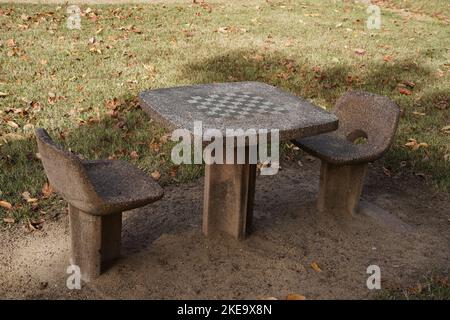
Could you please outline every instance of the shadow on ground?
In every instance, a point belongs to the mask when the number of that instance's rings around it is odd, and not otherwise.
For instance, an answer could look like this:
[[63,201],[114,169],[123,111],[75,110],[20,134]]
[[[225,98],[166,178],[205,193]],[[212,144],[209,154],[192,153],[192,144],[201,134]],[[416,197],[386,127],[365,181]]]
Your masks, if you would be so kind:
[[[239,242],[223,237],[207,239],[201,234],[201,220],[203,184],[200,180],[178,186],[167,186],[162,201],[124,214],[123,239],[123,256],[116,265],[95,281],[83,286],[82,290],[70,291],[65,286],[69,252],[68,218],[66,214],[56,221],[48,221],[42,231],[24,235],[19,229],[0,233],[3,248],[0,267],[2,274],[0,296],[7,298],[176,298],[255,298],[273,296],[281,299],[290,293],[300,293],[311,299],[332,298],[368,298],[374,293],[366,288],[366,268],[374,263],[382,269],[382,287],[404,286],[432,273],[447,273],[450,247],[446,209],[450,204],[445,194],[433,193],[420,183],[403,178],[390,178],[381,173],[381,169],[371,165],[360,211],[353,219],[344,223],[338,218],[318,215],[314,204],[318,183],[319,161],[305,161],[303,167],[285,162],[282,172],[274,176],[261,176],[257,178],[254,231],[246,241]],[[315,261],[323,271],[317,273],[309,265]]]

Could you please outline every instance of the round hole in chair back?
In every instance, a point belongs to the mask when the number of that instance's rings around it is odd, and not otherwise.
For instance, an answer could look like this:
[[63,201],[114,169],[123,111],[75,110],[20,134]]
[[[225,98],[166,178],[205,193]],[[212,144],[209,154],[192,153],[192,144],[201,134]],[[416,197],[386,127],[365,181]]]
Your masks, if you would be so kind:
[[348,141],[356,145],[366,144],[368,139],[367,133],[362,130],[358,129],[349,133],[346,138],[347,138]]

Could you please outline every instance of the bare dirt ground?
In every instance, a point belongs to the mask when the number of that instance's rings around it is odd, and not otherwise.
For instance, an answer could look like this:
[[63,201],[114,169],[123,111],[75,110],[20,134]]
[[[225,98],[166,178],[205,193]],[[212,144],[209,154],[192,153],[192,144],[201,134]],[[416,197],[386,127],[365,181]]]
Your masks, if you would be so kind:
[[[373,263],[381,267],[382,287],[397,285],[407,286],[432,273],[448,274],[450,263],[450,200],[448,195],[431,190],[417,177],[386,177],[380,167],[371,167],[364,189],[360,212],[351,220],[345,221],[317,214],[314,205],[318,182],[319,160],[304,163],[303,167],[289,163],[275,176],[260,176],[257,180],[254,231],[245,241],[239,242],[226,238],[206,239],[201,232],[201,221],[203,184],[201,180],[188,184],[167,187],[162,201],[144,208],[124,214],[123,241],[123,257],[101,277],[77,290],[69,290],[66,286],[66,269],[69,263],[69,239],[67,214],[62,214],[56,221],[46,221],[43,230],[29,233],[19,226],[0,231],[0,298],[22,298],[45,299],[73,298],[184,299],[249,298],[276,297],[282,300],[288,293],[304,294],[308,299],[349,298],[373,298],[374,292],[366,288],[366,268]],[[323,271],[314,271],[309,265],[315,261]]]

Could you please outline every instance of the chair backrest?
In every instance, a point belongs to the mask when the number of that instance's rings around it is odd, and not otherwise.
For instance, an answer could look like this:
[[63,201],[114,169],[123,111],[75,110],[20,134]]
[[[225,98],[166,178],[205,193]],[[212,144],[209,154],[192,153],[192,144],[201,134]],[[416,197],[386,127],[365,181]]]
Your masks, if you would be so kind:
[[359,138],[366,138],[366,147],[372,149],[374,153],[381,153],[388,149],[394,138],[398,123],[400,112],[399,107],[392,101],[386,97],[366,92],[358,91],[349,91],[338,100],[334,109],[334,112],[339,119],[339,126],[337,133],[352,142]]
[[43,164],[45,172],[51,185],[62,195],[64,199],[72,205],[84,211],[89,211],[98,204],[102,202],[91,183],[90,182],[81,160],[78,156],[64,150],[53,142],[44,128],[38,128],[35,132],[37,141],[39,154]]

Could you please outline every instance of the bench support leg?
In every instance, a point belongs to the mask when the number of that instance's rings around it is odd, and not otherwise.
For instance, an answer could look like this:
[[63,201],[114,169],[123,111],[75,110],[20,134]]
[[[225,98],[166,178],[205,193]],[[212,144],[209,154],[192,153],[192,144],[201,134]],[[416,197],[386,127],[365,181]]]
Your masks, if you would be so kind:
[[321,165],[319,193],[317,206],[320,212],[327,211],[342,215],[349,216],[353,215],[360,198],[367,169],[367,163],[347,165],[335,165],[322,161]]
[[87,282],[97,277],[116,259],[120,256],[122,219],[122,213],[118,213],[102,216],[97,216],[86,213],[70,205],[69,206],[71,240],[71,263],[80,267],[82,281],[83,280]]
[[240,240],[245,238],[246,234],[250,232],[252,220],[256,172],[256,164],[213,164],[205,166],[205,186],[203,216],[203,231],[206,236],[212,236],[217,233],[226,233],[236,239]]

